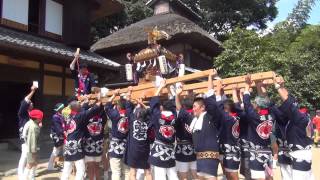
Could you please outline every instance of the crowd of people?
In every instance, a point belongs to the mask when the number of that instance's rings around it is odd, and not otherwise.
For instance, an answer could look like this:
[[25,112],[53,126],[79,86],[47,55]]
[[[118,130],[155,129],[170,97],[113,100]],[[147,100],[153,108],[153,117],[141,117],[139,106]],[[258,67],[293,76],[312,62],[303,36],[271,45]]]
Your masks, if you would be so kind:
[[[297,100],[287,91],[283,77],[274,77],[274,88],[278,93],[281,101],[278,105],[267,96],[267,85],[262,81],[253,82],[249,74],[246,78],[245,88],[241,89],[234,85],[232,97],[224,96],[224,87],[220,79],[214,86],[213,80],[217,75],[217,71],[213,69],[208,78],[208,92],[203,94],[183,93],[183,86],[180,82],[175,88],[169,87],[164,78],[156,89],[152,98],[146,103],[143,97],[136,99],[131,99],[132,87],[128,87],[128,92],[121,97],[118,90],[114,90],[112,96],[105,102],[101,101],[101,96],[99,92],[90,92],[96,84],[85,64],[81,64],[75,69],[78,55],[70,66],[76,81],[76,93],[79,98],[72,98],[67,105],[59,103],[54,107],[55,113],[52,118],[51,137],[54,143],[54,147],[48,163],[48,170],[55,170],[55,161],[62,153],[64,158],[61,180],[69,179],[70,174],[75,170],[75,180],[83,180],[86,176],[91,180],[104,178],[108,179],[108,170],[111,169],[111,180],[127,179],[136,180],[138,175],[142,170],[142,179],[151,180],[173,180],[199,179],[217,180],[219,163],[227,180],[239,180],[239,172],[247,179],[272,179],[273,173],[272,161],[276,161],[281,170],[282,180],[313,180],[313,176],[311,168],[312,158],[313,130],[312,123],[319,123],[320,112],[317,110],[317,117],[311,120],[306,109],[300,107]],[[18,115],[19,119],[19,130],[22,143],[22,154],[19,162],[18,173],[20,179],[34,179],[38,160],[39,134],[44,114],[39,110],[34,108],[31,99],[37,88],[32,86],[31,91],[21,103]],[[169,96],[162,95],[163,88],[168,88]],[[95,99],[91,99],[87,94],[96,93]],[[101,174],[100,164],[105,172]],[[256,92],[256,98],[251,96]]]

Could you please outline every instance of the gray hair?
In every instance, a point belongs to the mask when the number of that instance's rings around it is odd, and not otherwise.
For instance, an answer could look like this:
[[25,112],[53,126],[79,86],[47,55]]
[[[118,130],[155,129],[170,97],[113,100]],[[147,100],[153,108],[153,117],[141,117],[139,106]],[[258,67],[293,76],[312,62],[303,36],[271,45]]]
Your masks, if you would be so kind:
[[75,110],[74,109],[79,107],[80,105],[81,104],[77,101],[71,101],[69,104],[71,110]]

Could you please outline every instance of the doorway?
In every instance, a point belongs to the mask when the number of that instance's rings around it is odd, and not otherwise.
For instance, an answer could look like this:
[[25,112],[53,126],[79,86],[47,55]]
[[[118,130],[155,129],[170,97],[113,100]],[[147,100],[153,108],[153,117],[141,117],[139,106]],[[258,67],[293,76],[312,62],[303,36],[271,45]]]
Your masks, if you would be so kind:
[[30,92],[30,84],[26,83],[10,82],[0,82],[0,98],[3,102],[0,102],[0,140],[2,139],[13,138],[18,138],[18,120],[17,113],[20,106],[20,103],[23,98]]

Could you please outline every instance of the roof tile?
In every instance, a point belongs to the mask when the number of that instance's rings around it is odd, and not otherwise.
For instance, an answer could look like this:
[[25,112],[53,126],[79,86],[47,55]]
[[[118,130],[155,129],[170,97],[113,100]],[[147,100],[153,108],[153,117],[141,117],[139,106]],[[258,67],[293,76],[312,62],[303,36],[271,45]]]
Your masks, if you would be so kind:
[[[67,46],[64,44],[52,41],[47,39],[32,35],[22,32],[20,32],[10,29],[4,27],[0,27],[0,43],[1,43],[5,44],[10,43],[17,46],[21,46],[27,48],[32,48],[37,51],[45,51],[50,54],[54,55],[60,55],[69,58],[73,58],[76,48],[71,47]],[[120,64],[105,58],[93,52],[89,51],[81,51],[80,58],[85,61],[94,62],[98,64],[104,65],[112,67],[118,67],[121,65]]]

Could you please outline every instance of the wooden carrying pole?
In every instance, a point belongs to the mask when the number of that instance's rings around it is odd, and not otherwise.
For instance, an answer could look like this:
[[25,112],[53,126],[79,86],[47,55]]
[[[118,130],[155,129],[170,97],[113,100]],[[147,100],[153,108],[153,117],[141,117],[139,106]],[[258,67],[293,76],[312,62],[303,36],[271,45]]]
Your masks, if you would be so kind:
[[[153,83],[148,83],[146,84],[139,85],[133,87],[132,95],[132,99],[137,99],[141,97],[151,98],[154,94],[156,90]],[[232,90],[235,84],[239,89],[244,88],[245,84],[245,77],[247,76],[236,76],[238,77],[234,77],[222,79],[222,84],[225,86],[224,89],[225,94],[232,94]],[[171,85],[180,82],[185,82],[202,78],[207,77],[212,70],[207,70],[205,71],[197,72],[195,73],[179,77],[168,79],[167,80],[167,85]],[[186,84],[182,87],[184,91],[188,91],[192,90],[195,94],[207,92],[208,81],[205,82],[196,83],[190,84]],[[273,84],[273,78],[275,74],[272,70],[268,72],[263,72],[259,73],[251,74],[251,77],[252,81],[256,81],[265,80],[265,84]],[[128,87],[120,90],[120,93],[125,93],[128,91]],[[162,91],[163,96],[164,94],[165,96],[168,92],[167,88]],[[217,80],[213,80],[214,86],[215,86],[217,82]],[[112,96],[112,91],[108,95]],[[254,82],[252,86],[255,86]]]
[[[225,95],[226,94],[232,94],[232,90],[235,85],[240,89],[245,87],[245,77],[247,76],[237,76],[239,77],[234,77],[223,79],[222,78],[222,83],[224,86]],[[270,85],[268,84],[273,84],[273,78],[275,74],[272,70],[268,72],[256,73],[251,75],[251,78],[253,82],[252,86],[256,86],[255,85],[254,81],[258,81],[262,80],[266,81],[264,83]],[[200,82],[202,83],[187,84],[183,86],[183,90],[186,91],[192,90],[196,92],[194,93],[203,93],[207,91],[208,82]],[[213,81],[215,87],[216,86],[217,80],[216,80]]]
[[[201,78],[208,77],[209,73],[213,70],[205,70],[207,71],[202,71],[186,75],[180,77],[170,78],[172,79],[167,79],[166,83],[169,85],[174,84],[178,82],[184,82],[194,80]],[[152,81],[151,83],[147,83],[136,86],[133,86],[133,93],[137,93],[138,92],[140,93],[146,90],[149,90],[154,89],[154,84]],[[124,89],[120,89],[120,94],[122,93],[126,93],[128,90],[128,88],[122,88]],[[112,92],[109,92],[108,95],[111,96],[112,94]]]

